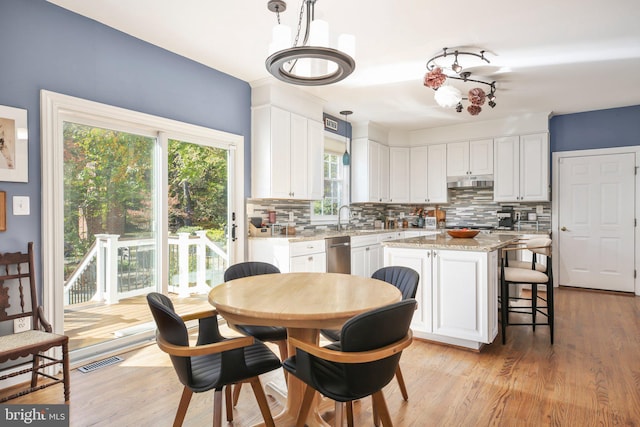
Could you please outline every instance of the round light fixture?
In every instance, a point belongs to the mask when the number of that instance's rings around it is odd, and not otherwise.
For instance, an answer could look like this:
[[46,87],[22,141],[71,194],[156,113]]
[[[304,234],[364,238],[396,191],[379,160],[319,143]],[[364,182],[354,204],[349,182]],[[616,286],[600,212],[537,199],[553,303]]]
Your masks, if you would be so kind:
[[462,94],[460,90],[452,86],[448,85],[444,85],[439,87],[435,92],[434,98],[438,105],[444,108],[450,108],[454,107],[458,105],[462,99]]

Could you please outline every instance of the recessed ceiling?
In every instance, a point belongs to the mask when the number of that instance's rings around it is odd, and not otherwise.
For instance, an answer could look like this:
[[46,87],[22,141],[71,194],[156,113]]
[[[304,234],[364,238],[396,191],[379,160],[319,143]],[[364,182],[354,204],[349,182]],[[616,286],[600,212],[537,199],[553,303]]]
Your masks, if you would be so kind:
[[[541,0],[524,4],[513,0],[495,0],[487,2],[437,2],[418,0],[370,1],[316,0],[316,16],[329,21],[331,34],[350,33],[356,36],[356,71],[344,81],[328,86],[299,88],[326,100],[325,112],[337,116],[342,109],[354,110],[351,122],[371,121],[391,130],[412,130],[497,119],[530,113],[564,114],[640,104],[640,26],[637,22],[640,6],[637,0],[614,0],[608,3],[591,0]],[[110,0],[48,0],[55,4],[178,54],[251,83],[270,77],[264,64],[276,16],[267,9],[267,1],[159,0],[114,1]],[[433,98],[433,90],[423,87],[426,61],[446,47],[453,48],[462,46],[487,50],[491,65],[478,70],[497,81],[497,107],[485,107],[478,117],[438,107]],[[283,22],[295,29],[301,2],[290,0],[281,16]]]

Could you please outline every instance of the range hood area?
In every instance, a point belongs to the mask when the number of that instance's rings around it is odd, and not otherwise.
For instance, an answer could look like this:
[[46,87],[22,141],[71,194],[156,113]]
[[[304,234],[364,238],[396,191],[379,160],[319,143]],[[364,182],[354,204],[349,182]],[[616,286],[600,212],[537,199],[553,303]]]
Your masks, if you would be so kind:
[[447,184],[447,188],[487,188],[493,187],[493,175],[478,175],[476,176],[468,176],[452,177],[448,177]]

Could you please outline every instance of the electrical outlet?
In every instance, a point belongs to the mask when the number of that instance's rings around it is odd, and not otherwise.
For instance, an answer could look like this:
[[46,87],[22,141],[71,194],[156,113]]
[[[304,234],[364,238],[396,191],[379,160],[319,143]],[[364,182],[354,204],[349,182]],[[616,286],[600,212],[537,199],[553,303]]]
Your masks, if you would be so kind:
[[289,220],[290,222],[294,221],[294,214],[293,212],[289,212]]
[[31,329],[31,317],[22,317],[14,319],[14,333],[18,333],[26,331]]
[[537,205],[536,208],[536,214],[539,216],[544,214],[544,212],[543,205]]
[[400,212],[399,216],[401,219],[405,217],[405,213],[404,212]]

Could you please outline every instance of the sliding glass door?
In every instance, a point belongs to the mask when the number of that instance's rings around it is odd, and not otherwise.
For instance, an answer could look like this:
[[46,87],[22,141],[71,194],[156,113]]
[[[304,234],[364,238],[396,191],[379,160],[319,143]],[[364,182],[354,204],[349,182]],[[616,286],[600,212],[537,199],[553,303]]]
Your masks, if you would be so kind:
[[242,191],[242,138],[221,132],[166,120],[60,95],[47,93],[56,102],[49,102],[43,118],[43,131],[50,139],[43,151],[43,290],[45,310],[53,314],[54,330],[69,336],[72,360],[81,360],[151,339],[155,327],[144,297],[150,292],[160,292],[169,296],[180,313],[210,308],[206,297],[211,288],[223,282],[223,274],[228,265],[243,258],[244,247],[241,239],[236,239],[246,231],[236,218],[244,217]]

